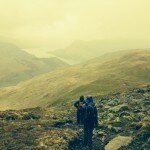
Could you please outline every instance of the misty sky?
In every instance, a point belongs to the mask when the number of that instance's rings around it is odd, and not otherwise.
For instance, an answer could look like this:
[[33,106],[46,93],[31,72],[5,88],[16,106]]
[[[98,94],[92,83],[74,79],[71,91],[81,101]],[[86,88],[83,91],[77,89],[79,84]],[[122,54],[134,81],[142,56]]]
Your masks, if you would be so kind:
[[3,37],[11,39],[23,45],[23,47],[48,47],[52,49],[58,48],[66,46],[75,40],[88,40],[108,38],[116,38],[120,37],[125,38],[140,38],[150,40],[150,0],[0,0],[0,37],[3,38]]

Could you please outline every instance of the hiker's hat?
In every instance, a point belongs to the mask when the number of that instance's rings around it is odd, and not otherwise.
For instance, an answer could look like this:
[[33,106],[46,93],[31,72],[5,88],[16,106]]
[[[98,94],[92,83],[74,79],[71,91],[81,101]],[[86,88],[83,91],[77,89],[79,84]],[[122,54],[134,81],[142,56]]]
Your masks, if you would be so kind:
[[93,103],[93,97],[91,96],[87,96],[86,103],[89,103],[87,104]]
[[84,96],[80,96],[79,100],[82,102],[84,101]]

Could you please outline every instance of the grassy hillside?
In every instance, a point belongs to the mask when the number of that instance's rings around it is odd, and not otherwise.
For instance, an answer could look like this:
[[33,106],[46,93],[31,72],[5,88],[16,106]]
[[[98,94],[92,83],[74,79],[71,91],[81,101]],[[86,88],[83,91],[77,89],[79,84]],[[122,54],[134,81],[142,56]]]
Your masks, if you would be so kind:
[[119,38],[121,39],[105,39],[101,40],[85,41],[76,41],[74,42],[69,46],[64,49],[59,49],[52,52],[52,54],[53,54],[66,61],[71,64],[75,64],[80,63],[98,56],[105,54],[105,53],[114,51],[130,49],[137,49],[150,48],[150,42],[136,39],[123,39]]
[[57,103],[59,102],[72,100],[77,98],[80,94],[89,95],[102,95],[117,91],[124,91],[130,88],[137,86],[142,86],[150,84],[150,51],[148,50],[136,50],[134,51],[124,51],[113,53],[99,57],[89,61],[81,65],[74,66],[64,69],[60,69],[34,78],[25,82],[21,83],[14,87],[4,88],[0,89],[0,109],[16,109],[39,106]]
[[40,59],[25,52],[21,50],[16,46],[12,44],[6,43],[0,43],[0,87],[5,86],[14,85],[23,80],[29,79],[34,76],[43,73],[45,73],[58,68],[61,67],[68,66],[68,65],[55,57],[47,59]]

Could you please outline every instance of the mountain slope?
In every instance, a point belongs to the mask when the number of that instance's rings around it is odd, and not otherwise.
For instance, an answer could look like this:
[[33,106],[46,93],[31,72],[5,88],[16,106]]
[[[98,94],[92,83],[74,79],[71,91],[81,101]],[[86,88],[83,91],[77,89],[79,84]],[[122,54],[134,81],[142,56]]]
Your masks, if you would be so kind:
[[84,41],[76,41],[71,44],[71,45],[64,49],[59,49],[52,52],[52,53],[62,59],[71,64],[75,64],[80,63],[93,58],[99,56],[108,52],[117,51],[119,50],[134,49],[150,48],[150,42],[148,41],[141,40],[135,39],[106,39],[102,40]]
[[[49,149],[56,150],[56,149],[63,150],[89,150],[89,147],[85,147],[83,144],[83,140],[84,134],[82,126],[77,126],[76,121],[76,110],[70,101],[67,105],[59,105],[59,107],[48,107],[43,109],[39,107],[35,108],[20,110],[14,110],[0,111],[0,131],[1,135],[0,142],[0,150],[9,149],[15,149],[29,150],[27,149],[45,150]],[[122,93],[114,93],[107,95],[96,97],[94,99],[98,109],[98,119],[99,125],[93,133],[93,150],[105,150],[103,149],[110,150],[114,149],[121,150],[149,150],[150,144],[149,145],[150,131],[150,115],[149,117],[150,109],[149,110],[150,102],[150,86],[146,86],[144,87],[138,87]]]
[[52,70],[56,69],[60,67],[68,66],[67,64],[60,60],[56,58],[42,59],[37,58],[21,50],[16,46],[12,44],[6,43],[0,43],[0,85],[1,87],[4,86],[14,85],[19,82],[23,80],[29,79],[34,76],[43,73],[48,72]]
[[102,95],[117,91],[124,91],[128,89],[128,88],[132,88],[136,86],[142,86],[150,84],[150,51],[148,50],[136,50],[134,51],[123,51],[105,55],[101,57],[92,60],[86,63],[72,67],[69,67],[65,69],[61,69],[48,73],[19,84],[15,87],[2,88],[0,91],[0,109],[18,109],[22,108],[40,106],[48,104],[52,104],[56,103],[57,104],[64,101],[68,101],[76,98],[82,94],[87,95],[91,94],[94,95]]

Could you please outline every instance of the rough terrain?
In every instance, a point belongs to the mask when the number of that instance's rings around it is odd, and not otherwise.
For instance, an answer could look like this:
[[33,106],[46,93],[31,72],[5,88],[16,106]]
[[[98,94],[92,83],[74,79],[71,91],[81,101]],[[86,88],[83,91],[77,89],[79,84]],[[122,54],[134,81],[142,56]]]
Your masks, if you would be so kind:
[[[0,149],[3,150],[57,150],[85,150],[90,148],[83,146],[83,131],[82,126],[77,126],[75,118],[75,108],[73,108],[72,103],[67,103],[61,104],[54,107],[40,108],[40,107],[15,111],[13,110],[4,111],[0,112]],[[117,149],[122,150],[149,150],[150,148],[150,86],[146,86],[148,87],[135,88],[125,93],[116,93],[104,96],[99,96],[95,97],[95,101],[98,108],[99,116],[99,127],[94,130],[93,141],[93,150],[105,149],[108,150],[113,150]]]

